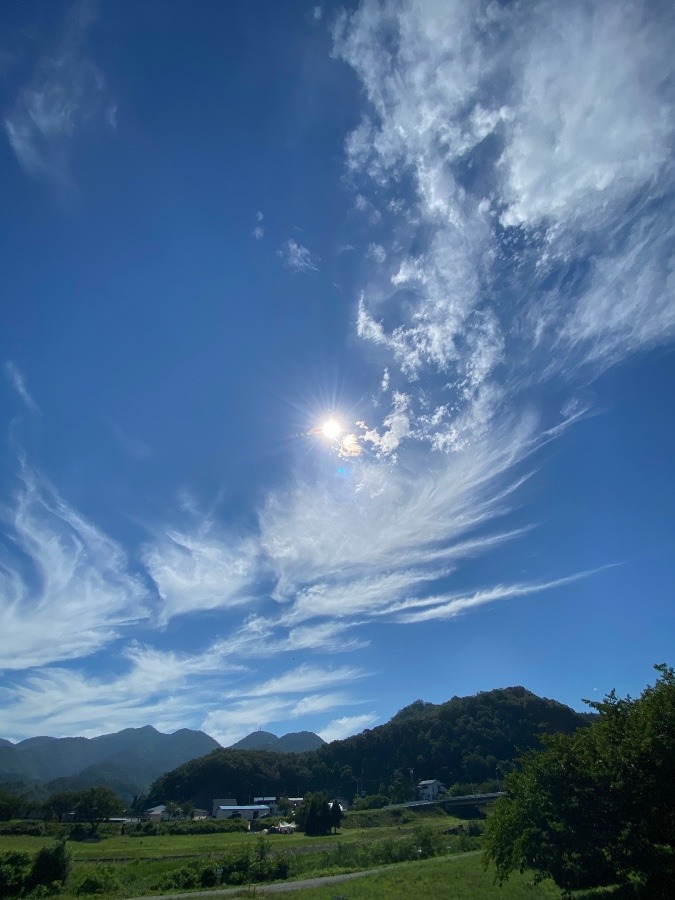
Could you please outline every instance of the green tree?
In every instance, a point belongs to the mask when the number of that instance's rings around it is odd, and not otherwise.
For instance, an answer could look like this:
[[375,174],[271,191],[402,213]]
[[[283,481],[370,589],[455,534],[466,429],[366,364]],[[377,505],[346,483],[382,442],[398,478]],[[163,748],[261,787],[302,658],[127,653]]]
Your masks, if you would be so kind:
[[96,786],[84,790],[78,793],[75,809],[77,816],[90,824],[94,833],[99,824],[112,816],[120,814],[124,808],[122,803],[111,788],[104,786]]
[[296,814],[296,821],[308,836],[326,835],[330,832],[331,824],[331,817],[329,805],[326,796],[323,792],[315,792],[306,795]]
[[293,811],[293,805],[290,801],[288,797],[281,797],[277,799],[277,809],[280,815],[286,816],[290,815]]
[[26,807],[26,799],[25,795],[17,795],[0,788],[0,820],[10,820],[8,819],[19,817]]
[[500,883],[514,870],[534,869],[538,879],[550,877],[565,890],[612,884],[635,884],[646,898],[670,897],[675,879],[675,673],[665,665],[655,667],[660,674],[654,687],[647,687],[639,699],[619,699],[613,692],[600,703],[589,703],[599,715],[590,727],[570,736],[560,734],[544,739],[545,752],[526,755],[519,770],[506,777],[507,796],[497,803],[486,831],[486,862],[494,864]]
[[68,814],[76,812],[76,808],[79,800],[80,794],[74,791],[68,791],[66,792],[58,792],[50,796],[44,804],[44,811],[47,818],[54,819],[61,822]]

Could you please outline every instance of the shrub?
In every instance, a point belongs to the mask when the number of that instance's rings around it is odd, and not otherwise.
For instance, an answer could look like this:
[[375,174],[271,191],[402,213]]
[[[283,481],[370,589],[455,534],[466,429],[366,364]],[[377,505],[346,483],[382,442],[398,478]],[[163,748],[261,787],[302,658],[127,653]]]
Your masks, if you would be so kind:
[[122,886],[114,869],[108,866],[101,866],[84,876],[75,887],[75,894],[79,896],[83,895],[98,894],[108,894],[116,892]]
[[8,897],[17,896],[22,893],[27,882],[31,861],[30,855],[22,852],[5,852],[0,855],[0,897]]
[[28,886],[31,890],[39,885],[49,886],[57,882],[63,885],[67,882],[70,875],[72,864],[71,854],[66,845],[65,841],[60,841],[53,846],[41,848],[34,858],[28,878]]
[[376,794],[360,798],[355,799],[352,805],[352,810],[355,811],[375,809],[380,809],[390,805],[390,801],[388,797],[380,794]]

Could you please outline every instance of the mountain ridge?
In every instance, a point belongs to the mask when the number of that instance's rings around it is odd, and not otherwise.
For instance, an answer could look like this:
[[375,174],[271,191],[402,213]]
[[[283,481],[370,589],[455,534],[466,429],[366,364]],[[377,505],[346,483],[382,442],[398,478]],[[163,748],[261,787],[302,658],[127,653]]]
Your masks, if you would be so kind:
[[124,787],[123,796],[140,792],[162,773],[220,747],[217,741],[203,732],[183,728],[172,734],[164,734],[150,725],[139,728],[129,728],[91,738],[79,737],[56,738],[45,736],[32,737],[14,744],[3,740],[0,744],[0,779],[4,781],[17,780],[47,784],[56,782],[62,790],[102,783]]
[[279,736],[261,729],[248,735],[240,740],[229,746],[229,749],[256,750],[265,750],[282,753],[292,753],[305,752],[317,749],[326,743],[318,734],[308,731],[292,732]]
[[345,739],[326,743],[317,750],[295,754],[281,754],[264,750],[223,748],[182,765],[158,778],[149,789],[148,804],[190,801],[207,808],[213,796],[232,796],[245,803],[254,793],[281,796],[301,796],[311,790],[324,790],[335,796],[353,797],[359,790],[372,794],[385,791],[394,802],[411,797],[416,781],[435,777],[447,786],[471,792],[476,787],[495,790],[522,752],[541,748],[540,736],[557,732],[570,733],[589,724],[592,718],[556,701],[539,697],[520,685],[461,697],[438,704],[416,701],[395,714],[390,721]]

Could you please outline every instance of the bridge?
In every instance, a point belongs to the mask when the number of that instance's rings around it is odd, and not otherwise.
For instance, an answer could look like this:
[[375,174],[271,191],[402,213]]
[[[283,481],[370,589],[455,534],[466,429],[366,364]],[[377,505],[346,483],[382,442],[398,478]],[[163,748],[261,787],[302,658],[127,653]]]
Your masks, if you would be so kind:
[[448,811],[462,808],[488,805],[493,803],[501,797],[506,795],[506,792],[500,792],[472,794],[452,797],[447,797],[430,801],[411,801],[406,803],[391,805],[387,809],[402,808],[421,808],[439,806]]

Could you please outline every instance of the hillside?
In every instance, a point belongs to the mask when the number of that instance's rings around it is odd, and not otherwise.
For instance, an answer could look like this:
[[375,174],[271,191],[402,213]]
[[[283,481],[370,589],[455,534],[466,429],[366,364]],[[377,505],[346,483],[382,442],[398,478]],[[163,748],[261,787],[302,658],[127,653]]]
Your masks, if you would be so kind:
[[248,735],[231,746],[230,749],[253,750],[267,750],[282,753],[299,753],[318,749],[326,743],[321,737],[313,732],[305,731],[288,733],[280,737],[267,731],[259,730]]
[[159,778],[150,788],[149,803],[192,800],[199,806],[208,806],[213,796],[234,796],[242,803],[259,794],[298,796],[310,790],[326,790],[332,794],[354,797],[359,782],[368,794],[386,790],[393,799],[407,799],[413,781],[436,777],[448,786],[466,784],[478,786],[498,780],[522,751],[538,747],[540,735],[559,731],[570,733],[588,724],[589,717],[552,700],[539,697],[519,686],[453,699],[438,705],[419,701],[400,711],[387,723],[344,740],[331,742],[310,753],[282,754],[261,750],[222,749],[183,765]]
[[125,796],[141,791],[163,772],[220,747],[215,740],[202,732],[183,729],[171,734],[162,734],[150,725],[140,728],[131,728],[89,739],[82,737],[63,738],[35,737],[14,744],[4,741],[0,744],[0,780],[47,784],[49,790],[70,790],[97,784],[108,784]]

